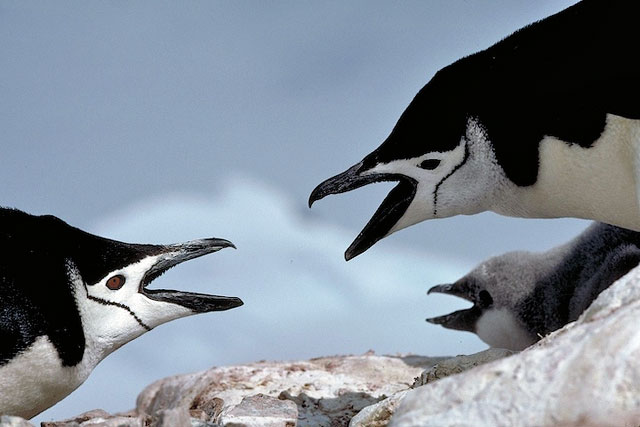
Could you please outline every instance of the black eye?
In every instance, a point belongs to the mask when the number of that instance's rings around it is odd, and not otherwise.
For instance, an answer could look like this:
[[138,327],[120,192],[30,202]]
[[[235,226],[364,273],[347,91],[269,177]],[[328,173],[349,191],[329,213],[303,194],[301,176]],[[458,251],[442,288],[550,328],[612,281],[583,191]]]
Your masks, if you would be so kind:
[[420,168],[428,170],[433,170],[437,168],[441,162],[439,159],[429,159],[425,160],[421,163],[419,165]]
[[485,308],[490,306],[493,304],[493,300],[489,292],[485,290],[483,290],[479,293],[480,305],[481,307]]
[[121,275],[115,275],[107,280],[106,285],[109,289],[113,290],[117,290],[121,288],[124,285],[125,281],[125,277]]

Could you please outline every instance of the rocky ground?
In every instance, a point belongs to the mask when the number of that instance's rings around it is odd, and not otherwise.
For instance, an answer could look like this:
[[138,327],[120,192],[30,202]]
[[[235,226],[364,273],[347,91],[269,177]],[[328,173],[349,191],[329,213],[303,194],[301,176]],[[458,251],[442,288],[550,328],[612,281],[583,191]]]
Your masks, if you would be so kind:
[[[261,362],[245,365],[213,368],[203,372],[165,378],[150,385],[138,395],[136,409],[124,414],[109,414],[101,410],[94,410],[68,420],[41,424],[48,427],[105,426],[330,426],[348,425],[351,418],[364,408],[410,387],[425,369],[431,368],[443,359],[414,356],[379,356],[369,353],[361,356],[334,356],[294,362]],[[15,422],[15,426],[29,425],[25,420],[4,418],[3,423]]]
[[[378,356],[373,354],[328,357],[296,362],[260,362],[248,365],[214,368],[203,372],[167,378],[150,385],[139,395],[136,408],[128,413],[110,414],[100,410],[91,411],[69,420],[42,424],[47,427],[96,426],[229,426],[353,426],[398,427],[421,426],[640,426],[640,306],[640,268],[636,268],[603,293],[577,321],[554,333],[519,354],[497,349],[446,360],[415,356]],[[0,425],[21,427],[32,425],[26,420],[6,416],[0,418]]]

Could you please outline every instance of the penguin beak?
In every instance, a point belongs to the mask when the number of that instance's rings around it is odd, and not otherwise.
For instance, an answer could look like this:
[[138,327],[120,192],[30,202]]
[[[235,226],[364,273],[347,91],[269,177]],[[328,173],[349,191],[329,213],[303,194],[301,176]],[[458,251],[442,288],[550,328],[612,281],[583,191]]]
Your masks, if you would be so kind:
[[223,311],[244,305],[242,300],[236,297],[230,297],[163,289],[157,290],[146,289],[148,285],[155,279],[171,268],[185,261],[218,251],[226,247],[236,248],[230,241],[224,239],[210,238],[191,241],[179,244],[160,246],[158,260],[146,273],[140,285],[139,292],[152,300],[173,303],[189,309],[196,313],[201,313],[213,311]]
[[316,201],[329,195],[347,192],[372,183],[381,182],[397,181],[398,185],[389,193],[370,220],[345,252],[345,257],[347,261],[363,253],[377,242],[388,235],[393,227],[406,212],[416,193],[418,183],[413,179],[399,174],[379,174],[373,173],[363,174],[363,162],[360,162],[347,170],[319,184],[312,192],[309,199],[309,208]]
[[452,284],[437,285],[428,290],[427,294],[436,293],[441,293],[456,296],[471,302],[474,304],[471,308],[456,311],[446,315],[425,319],[429,323],[441,325],[445,328],[464,331],[475,332],[476,323],[483,313],[484,301],[476,301],[475,294],[465,282],[457,282]]

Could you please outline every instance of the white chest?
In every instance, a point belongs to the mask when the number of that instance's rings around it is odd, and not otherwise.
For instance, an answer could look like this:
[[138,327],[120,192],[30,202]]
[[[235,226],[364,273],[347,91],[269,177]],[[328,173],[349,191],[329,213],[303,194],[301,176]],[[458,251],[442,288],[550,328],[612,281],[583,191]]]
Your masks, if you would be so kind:
[[537,182],[531,187],[515,189],[515,200],[507,200],[498,211],[507,215],[537,217],[574,217],[597,220],[631,229],[640,230],[640,212],[637,189],[638,171],[638,153],[640,146],[640,121],[631,120],[608,114],[604,132],[591,148],[583,148],[575,144],[569,144],[552,137],[547,137],[540,143],[540,162]]
[[19,355],[9,363],[0,367],[0,413],[16,415],[29,419],[56,403],[77,388],[88,376],[91,370],[82,363],[73,367],[62,367],[61,362],[55,348],[46,337],[40,336],[29,349]]
[[502,348],[514,350],[521,350],[532,344],[534,340],[530,335],[508,310],[504,309],[490,309],[485,311],[476,324],[476,334],[486,343],[492,347],[497,348]]

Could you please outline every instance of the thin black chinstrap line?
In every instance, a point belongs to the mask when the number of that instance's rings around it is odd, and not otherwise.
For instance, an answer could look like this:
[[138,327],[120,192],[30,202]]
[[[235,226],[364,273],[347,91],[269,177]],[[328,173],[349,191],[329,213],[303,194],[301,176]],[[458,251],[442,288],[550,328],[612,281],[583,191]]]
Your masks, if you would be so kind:
[[438,190],[441,184],[452,175],[461,167],[465,164],[468,159],[469,155],[468,144],[465,140],[465,151],[463,160],[448,174],[439,181],[436,185],[433,192],[434,206],[434,216],[437,216],[437,202]]
[[86,295],[88,299],[99,303],[105,305],[110,305],[118,307],[127,311],[142,327],[148,331],[153,330],[143,322],[129,307],[123,304],[119,303],[113,302],[89,295],[87,286],[85,286]]

